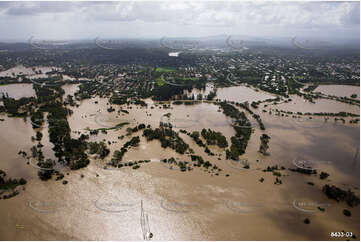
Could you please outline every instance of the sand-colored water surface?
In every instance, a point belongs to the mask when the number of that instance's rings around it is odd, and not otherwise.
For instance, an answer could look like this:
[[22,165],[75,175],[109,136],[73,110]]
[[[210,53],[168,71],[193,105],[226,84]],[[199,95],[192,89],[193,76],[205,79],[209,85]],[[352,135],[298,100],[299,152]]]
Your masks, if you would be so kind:
[[2,98],[2,94],[7,95],[12,98],[19,99],[23,97],[34,97],[36,94],[32,84],[28,84],[21,83],[17,84],[1,85],[0,86],[0,94]]
[[346,97],[350,98],[351,96],[352,95],[356,93],[358,101],[360,98],[360,88],[359,86],[343,85],[320,85],[313,91],[316,92],[320,92],[327,95],[332,95],[340,97]]
[[[0,163],[0,168],[8,171],[9,175],[28,179],[26,190],[10,200],[0,200],[0,216],[6,219],[4,226],[0,226],[0,238],[7,240],[142,240],[141,215],[141,200],[148,216],[149,228],[154,235],[153,240],[331,240],[330,231],[351,231],[359,237],[359,206],[350,209],[343,201],[338,203],[327,198],[321,191],[324,184],[333,184],[345,190],[350,189],[359,196],[359,125],[337,125],[329,123],[313,127],[289,117],[279,117],[258,111],[266,127],[263,132],[256,124],[245,154],[240,159],[248,159],[251,170],[242,169],[236,164],[226,161],[224,149],[209,146],[216,156],[209,156],[185,134],[179,134],[192,148],[195,153],[212,162],[222,169],[218,176],[212,175],[200,168],[187,172],[181,172],[160,163],[160,159],[174,157],[183,160],[191,160],[187,155],[181,155],[170,149],[163,149],[157,140],[147,142],[141,131],[126,137],[126,128],[142,123],[156,128],[161,120],[173,122],[175,130],[200,131],[203,127],[222,132],[229,142],[234,132],[229,119],[220,112],[215,104],[205,103],[194,105],[171,105],[172,109],[165,109],[148,99],[148,109],[133,105],[120,107],[130,112],[118,114],[119,106],[111,105],[117,110],[111,113],[107,112],[108,102],[104,97],[81,101],[79,107],[69,107],[75,112],[68,119],[74,137],[79,137],[81,133],[87,133],[85,129],[110,127],[122,122],[131,123],[119,130],[113,130],[90,137],[91,141],[110,140],[111,155],[133,136],[140,136],[140,145],[127,152],[122,160],[152,159],[150,163],[142,164],[141,168],[135,170],[128,167],[104,170],[101,162],[93,159],[88,167],[65,174],[66,185],[54,180],[45,182],[39,180],[35,168],[28,165],[17,155],[18,149],[29,149],[33,145],[30,138],[35,132],[29,123],[17,118],[0,117],[5,119],[0,125],[1,138],[0,149],[4,158]],[[318,171],[328,172],[331,176],[321,181],[318,176],[304,175],[287,170],[281,171],[283,184],[275,186],[275,175],[261,171],[268,166],[276,165],[294,168],[294,159],[312,160]],[[264,156],[258,152],[262,132],[270,135],[270,156]],[[47,130],[43,129],[44,150],[52,146],[45,138]],[[352,217],[345,217],[341,211],[346,208],[351,211]],[[68,86],[65,91],[70,94],[77,88]],[[308,217],[312,223],[307,225],[302,221]],[[325,207],[325,212],[318,211],[317,206]],[[170,112],[169,120],[163,116]],[[24,225],[20,230],[16,225]],[[262,176],[265,182],[258,181]],[[313,182],[314,187],[306,183]],[[124,139],[117,139],[124,134]],[[251,116],[247,114],[254,124]]]

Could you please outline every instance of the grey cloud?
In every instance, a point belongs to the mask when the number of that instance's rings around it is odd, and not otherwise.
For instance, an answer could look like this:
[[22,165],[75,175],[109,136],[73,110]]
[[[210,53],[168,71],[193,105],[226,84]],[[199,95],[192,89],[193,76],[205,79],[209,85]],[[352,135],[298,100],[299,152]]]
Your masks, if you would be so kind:
[[346,26],[349,25],[354,25],[359,26],[360,24],[360,2],[354,2],[352,3],[351,4],[350,11],[342,17],[342,21]]
[[72,11],[74,6],[71,2],[4,2],[7,3],[2,6],[0,4],[0,7],[2,7],[6,9],[5,14],[8,15],[13,16],[30,15],[35,15],[47,13],[62,13]]
[[82,15],[87,18],[102,21],[130,21],[159,22],[173,22],[183,24],[201,24],[211,23],[216,24],[223,23],[231,25],[235,25],[243,23],[267,24],[294,24],[298,25],[307,24],[323,25],[330,24],[337,24],[335,21],[345,25],[352,25],[359,24],[359,3],[337,2],[236,2],[208,2],[204,1],[194,2],[175,2],[171,1],[163,2],[125,2],[120,2],[10,2],[1,2],[0,8],[6,9],[5,14],[14,16],[39,15],[47,13],[57,14],[58,13],[76,13]]
[[[73,35],[80,30],[95,31],[87,33],[96,37],[99,32],[104,35],[112,35],[116,31],[123,31],[122,34],[137,35],[150,31],[148,35],[166,35],[170,32],[178,31],[180,35],[191,35],[196,33],[209,34],[220,34],[237,32],[266,34],[293,35],[295,31],[312,34],[320,32],[324,35],[339,35],[339,33],[356,36],[359,32],[360,18],[360,4],[356,2],[264,2],[208,1],[160,1],[154,2],[123,1],[119,2],[0,2],[0,30],[9,26],[5,23],[11,23],[14,31],[20,32],[26,22],[35,26],[38,31],[44,31],[50,33],[54,29],[65,31]],[[98,28],[89,28],[94,25]]]

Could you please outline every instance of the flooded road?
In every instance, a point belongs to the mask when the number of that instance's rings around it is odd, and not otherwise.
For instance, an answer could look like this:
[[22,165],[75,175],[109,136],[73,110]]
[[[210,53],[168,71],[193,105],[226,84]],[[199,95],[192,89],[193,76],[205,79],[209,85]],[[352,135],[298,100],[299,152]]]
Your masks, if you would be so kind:
[[[14,198],[0,201],[0,216],[6,219],[5,225],[0,227],[1,240],[142,240],[141,211],[141,200],[149,219],[147,226],[154,235],[153,240],[330,240],[330,231],[351,231],[359,237],[359,206],[351,208],[344,203],[328,199],[321,191],[324,184],[332,184],[346,190],[351,188],[359,197],[359,125],[336,125],[329,123],[315,127],[288,117],[281,117],[262,112],[263,107],[253,111],[260,114],[267,130],[261,131],[255,121],[254,130],[244,155],[239,159],[248,159],[251,169],[247,170],[226,161],[224,149],[208,146],[216,155],[211,157],[186,134],[179,134],[194,152],[222,169],[217,177],[198,167],[188,172],[171,169],[160,163],[160,159],[173,157],[189,161],[188,154],[181,155],[169,148],[163,149],[157,139],[148,143],[140,130],[128,137],[126,129],[142,123],[157,128],[160,121],[172,122],[174,130],[201,131],[202,127],[222,132],[230,144],[230,137],[235,134],[228,118],[221,113],[217,105],[210,103],[191,105],[172,105],[168,110],[147,98],[148,108],[131,105],[113,106],[117,111],[110,113],[106,111],[110,106],[104,97],[81,101],[79,107],[70,107],[74,112],[68,119],[74,138],[87,133],[86,128],[98,128],[111,127],[122,122],[131,123],[119,130],[108,130],[106,134],[90,135],[90,141],[110,141],[110,156],[132,137],[140,136],[140,145],[130,149],[124,156],[123,161],[151,159],[150,163],[143,164],[136,170],[127,167],[105,170],[94,158],[86,168],[65,174],[66,185],[54,180],[44,182],[39,179],[34,168],[28,165],[17,153],[19,149],[28,151],[33,144],[30,138],[36,134],[30,123],[18,118],[8,118],[4,115],[0,115],[6,121],[0,122],[1,143],[0,148],[4,158],[0,164],[0,169],[4,169],[13,177],[24,177],[28,180],[27,189]],[[311,110],[329,110],[336,112],[347,106],[329,104],[307,104],[293,97],[295,103],[275,105],[271,108],[293,109],[304,112]],[[325,171],[331,175],[323,181],[316,175],[308,175],[292,172],[287,168],[294,168],[294,159],[306,159],[312,161],[319,171]],[[275,185],[275,175],[261,170],[274,165],[285,166],[286,170],[281,171],[283,184]],[[270,156],[259,154],[260,137],[264,132],[270,136]],[[51,156],[51,146],[46,138],[47,129],[43,129],[44,155]],[[272,98],[272,94],[258,97],[254,93],[245,93],[248,101]],[[239,94],[242,89],[238,88],[231,96],[240,102],[246,98]],[[75,93],[77,86],[62,86],[67,94]],[[341,213],[346,208],[352,212],[352,217],[346,217]],[[323,213],[317,209],[318,204],[327,210]],[[305,218],[310,218],[311,225],[303,224]],[[24,225],[24,229],[17,229],[16,224]],[[121,108],[130,114],[116,112]],[[359,113],[352,105],[349,110]],[[248,118],[253,121],[252,117],[246,112]],[[305,203],[312,204],[303,208]],[[313,182],[314,187],[306,183]]]

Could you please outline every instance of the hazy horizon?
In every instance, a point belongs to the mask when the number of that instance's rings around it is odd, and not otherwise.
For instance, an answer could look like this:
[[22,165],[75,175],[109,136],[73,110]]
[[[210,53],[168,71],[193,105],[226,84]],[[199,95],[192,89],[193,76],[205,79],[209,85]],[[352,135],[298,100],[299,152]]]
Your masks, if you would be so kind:
[[269,2],[203,1],[191,2],[183,1],[179,2],[159,1],[155,2],[123,1],[121,2],[0,2],[0,31],[6,34],[0,35],[0,42],[26,42],[32,37],[43,40],[91,40],[97,37],[108,39],[158,39],[164,36],[171,37],[183,37],[196,38],[218,36],[250,36],[260,38],[287,39],[297,36],[303,38],[309,38],[325,40],[359,40],[360,32],[360,2]]

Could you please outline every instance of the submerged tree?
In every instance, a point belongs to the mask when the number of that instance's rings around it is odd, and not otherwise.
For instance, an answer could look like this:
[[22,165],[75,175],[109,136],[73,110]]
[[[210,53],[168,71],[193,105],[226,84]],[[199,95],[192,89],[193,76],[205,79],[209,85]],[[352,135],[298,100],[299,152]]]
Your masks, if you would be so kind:
[[39,176],[41,180],[48,180],[52,178],[52,174],[54,173],[54,169],[53,168],[55,164],[55,162],[54,161],[50,159],[46,159],[45,161],[40,161],[39,160],[38,165],[40,168],[38,172],[38,176]]
[[268,154],[267,151],[269,147],[268,145],[270,137],[271,136],[269,136],[266,134],[262,134],[260,138],[261,142],[259,150],[259,152],[263,154],[263,155],[267,155]]

